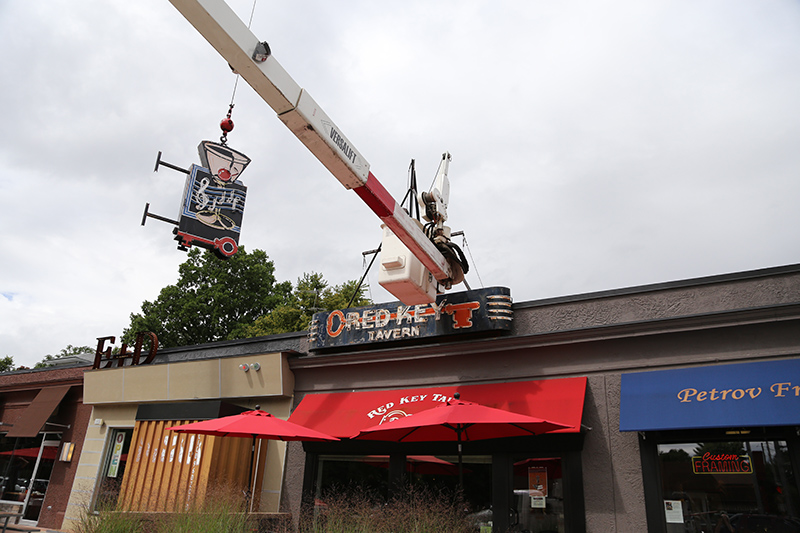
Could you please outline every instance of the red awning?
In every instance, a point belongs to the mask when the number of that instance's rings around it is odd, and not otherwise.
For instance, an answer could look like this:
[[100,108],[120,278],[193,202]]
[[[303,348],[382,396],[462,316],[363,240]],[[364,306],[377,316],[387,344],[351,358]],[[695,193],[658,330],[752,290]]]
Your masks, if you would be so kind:
[[392,419],[404,417],[436,406],[452,398],[455,392],[459,392],[462,400],[569,425],[569,429],[560,430],[553,433],[579,433],[583,409],[587,377],[570,378],[489,384],[354,392],[348,393],[323,393],[306,395],[288,420],[324,433],[342,438],[349,438],[364,429]]

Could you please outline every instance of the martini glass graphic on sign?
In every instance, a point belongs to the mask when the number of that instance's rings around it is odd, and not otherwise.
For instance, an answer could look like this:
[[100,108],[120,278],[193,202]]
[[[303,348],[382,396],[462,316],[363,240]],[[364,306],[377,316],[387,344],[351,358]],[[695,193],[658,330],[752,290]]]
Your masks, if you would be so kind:
[[[198,210],[196,214],[197,220],[210,227],[222,230],[233,230],[236,226],[236,222],[229,216],[222,213],[223,208],[236,212],[241,198],[228,185],[233,184],[251,161],[247,156],[222,144],[215,143],[210,141],[202,141],[198,148],[202,165],[211,172],[211,179],[205,177],[200,180],[199,187],[195,195]],[[213,195],[208,192],[211,186]]]

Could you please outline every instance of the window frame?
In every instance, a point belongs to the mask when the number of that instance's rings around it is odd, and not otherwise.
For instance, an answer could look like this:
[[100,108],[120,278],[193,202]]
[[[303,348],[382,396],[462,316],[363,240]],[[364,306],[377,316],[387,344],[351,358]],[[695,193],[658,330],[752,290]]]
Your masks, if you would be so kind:
[[758,428],[728,428],[693,430],[681,430],[638,432],[639,446],[643,480],[646,516],[648,531],[652,533],[667,533],[666,517],[663,505],[664,497],[658,459],[658,446],[690,442],[757,441],[786,441],[790,462],[795,475],[796,489],[800,491],[800,428],[790,427],[760,427]]
[[[134,428],[133,426],[110,426],[106,428],[105,442],[103,448],[102,458],[98,468],[97,476],[91,503],[91,507],[92,512],[98,512],[106,509],[98,509],[101,488],[103,481],[108,469],[113,451],[115,436],[120,431],[129,431],[131,432],[128,444],[129,448],[131,447]],[[120,486],[125,474],[123,471],[120,481]],[[117,493],[117,498],[120,496]]]

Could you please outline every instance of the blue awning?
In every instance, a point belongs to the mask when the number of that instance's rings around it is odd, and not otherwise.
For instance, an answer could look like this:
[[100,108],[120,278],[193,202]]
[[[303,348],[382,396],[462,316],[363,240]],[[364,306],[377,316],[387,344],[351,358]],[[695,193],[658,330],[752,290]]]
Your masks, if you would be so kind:
[[800,425],[800,359],[706,366],[702,367],[623,374],[621,380],[620,431],[633,431],[682,429]]

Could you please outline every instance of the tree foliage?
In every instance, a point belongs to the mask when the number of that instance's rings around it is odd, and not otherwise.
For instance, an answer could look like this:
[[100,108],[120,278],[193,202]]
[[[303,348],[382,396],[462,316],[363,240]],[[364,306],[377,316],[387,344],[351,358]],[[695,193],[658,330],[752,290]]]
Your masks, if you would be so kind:
[[52,365],[53,361],[74,355],[85,354],[94,354],[96,350],[93,348],[86,346],[74,346],[70,344],[55,355],[50,354],[46,355],[44,359],[36,364],[33,368],[44,368]]
[[0,359],[0,372],[5,372],[14,370],[14,362],[12,356],[7,356]]
[[323,311],[368,305],[371,301],[364,297],[364,287],[359,288],[357,296],[353,299],[358,283],[355,279],[339,285],[329,287],[322,274],[316,273],[307,273],[299,279],[287,303],[275,309],[270,313],[258,318],[254,323],[243,328],[238,332],[239,338],[244,338],[304,330],[308,329],[314,313]]
[[231,338],[232,333],[252,323],[258,318],[286,303],[290,296],[292,287],[290,282],[277,283],[274,273],[274,264],[262,249],[247,253],[243,246],[229,260],[220,260],[212,253],[194,248],[189,251],[187,260],[179,266],[179,278],[176,284],[164,287],[154,301],[144,301],[140,313],[131,314],[131,326],[124,331],[123,339],[131,344],[136,332],[151,331],[157,334],[161,347],[187,346]]
[[[186,261],[180,265],[178,283],[163,288],[156,300],[142,302],[141,313],[132,313],[130,326],[123,332],[123,340],[131,345],[137,332],[152,331],[158,336],[160,347],[188,346],[227,339],[228,340],[307,330],[314,312],[347,307],[356,290],[357,281],[350,281],[329,288],[321,273],[304,274],[293,288],[291,282],[277,282],[274,275],[274,265],[265,252],[257,249],[248,254],[241,246],[238,252],[228,260],[221,260],[212,253],[194,248],[190,250]],[[363,296],[363,287],[350,306],[359,306],[371,303]]]
[[701,456],[706,453],[717,454],[721,454],[742,455],[746,453],[743,443],[739,441],[724,441],[722,442],[714,442],[698,443],[698,446],[694,449],[693,454],[695,456]]

